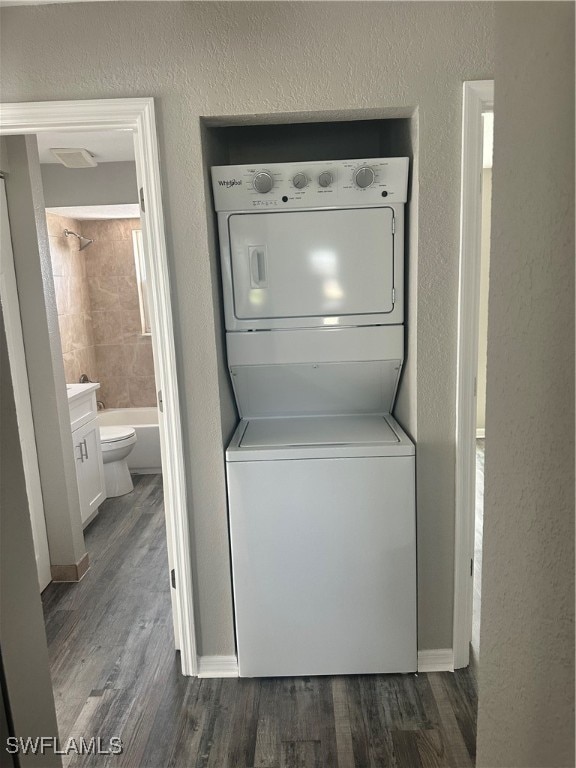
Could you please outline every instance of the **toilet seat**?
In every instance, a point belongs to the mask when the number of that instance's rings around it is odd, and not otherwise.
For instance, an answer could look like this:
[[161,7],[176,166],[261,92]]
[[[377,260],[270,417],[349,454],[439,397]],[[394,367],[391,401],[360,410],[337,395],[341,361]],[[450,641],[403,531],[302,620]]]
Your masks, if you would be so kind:
[[100,426],[100,440],[102,444],[106,444],[113,443],[131,438],[135,436],[135,429],[129,426]]

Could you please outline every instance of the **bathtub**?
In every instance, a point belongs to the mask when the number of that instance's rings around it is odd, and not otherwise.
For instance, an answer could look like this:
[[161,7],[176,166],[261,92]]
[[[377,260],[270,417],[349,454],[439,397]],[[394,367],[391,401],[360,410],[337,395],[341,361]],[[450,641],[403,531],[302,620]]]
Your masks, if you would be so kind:
[[136,430],[137,441],[127,460],[130,471],[135,474],[147,474],[158,473],[162,472],[161,463],[160,440],[157,407],[136,407],[138,408],[108,409],[98,411],[98,421],[100,426],[128,425]]

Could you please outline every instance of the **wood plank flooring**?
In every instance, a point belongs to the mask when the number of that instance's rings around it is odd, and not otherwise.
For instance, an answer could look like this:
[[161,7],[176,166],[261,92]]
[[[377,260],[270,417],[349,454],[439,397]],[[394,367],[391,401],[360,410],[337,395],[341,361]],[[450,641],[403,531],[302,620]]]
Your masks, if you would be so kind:
[[66,766],[145,768],[414,768],[468,768],[475,764],[476,685],[469,669],[451,673],[338,677],[205,680],[181,677],[173,644],[162,498],[161,476],[136,476],[133,494],[106,502],[85,534],[92,567],[80,584],[52,584],[42,593],[61,740],[100,737],[104,746],[113,735],[122,738],[124,752],[119,755],[72,755],[63,759]]

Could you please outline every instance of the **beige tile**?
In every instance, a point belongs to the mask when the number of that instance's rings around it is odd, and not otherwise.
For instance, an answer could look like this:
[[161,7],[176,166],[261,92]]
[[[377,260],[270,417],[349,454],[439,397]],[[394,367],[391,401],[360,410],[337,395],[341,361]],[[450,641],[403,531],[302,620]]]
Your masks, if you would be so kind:
[[134,345],[127,345],[111,344],[109,345],[96,345],[96,360],[99,374],[102,380],[109,378],[123,378],[129,375],[133,367]]
[[67,276],[59,275],[55,275],[53,279],[54,283],[55,292],[58,315],[62,315],[69,314],[70,310],[69,295],[69,282],[70,278]]
[[63,359],[66,383],[70,384],[78,382],[80,374],[80,367],[76,357],[76,352],[71,352],[63,355]]
[[54,214],[50,213],[46,213],[46,221],[48,233],[49,237],[58,237],[61,232],[60,217]]
[[105,344],[122,343],[124,339],[122,318],[124,313],[119,310],[113,310],[109,311],[92,311],[92,325],[95,344]]
[[130,372],[131,375],[137,377],[145,377],[154,375],[154,369],[152,349],[151,343],[134,345],[133,363]]
[[84,281],[82,276],[71,274],[68,279],[69,314],[85,314],[87,310],[85,303],[85,293],[83,289],[83,285]]
[[143,337],[142,334],[142,327],[140,311],[139,309],[123,309],[121,312],[122,334],[124,343],[139,343]]
[[72,314],[67,316],[70,324],[70,335],[71,349],[82,349],[89,346],[89,340],[86,333],[86,328],[83,315],[79,314]]
[[62,351],[64,355],[73,351],[78,345],[74,346],[74,316],[66,314],[67,315],[59,315],[58,320]]
[[94,347],[85,347],[76,351],[76,358],[79,369],[79,374],[78,379],[81,374],[86,374],[91,381],[98,381],[98,375],[94,351]]
[[94,277],[88,279],[88,285],[90,298],[90,302],[92,311],[106,311],[120,308],[119,291],[119,280],[126,278],[119,278],[115,276],[100,276]]
[[97,399],[103,401],[106,408],[123,408],[130,407],[129,383],[125,378],[101,377],[100,382],[101,386],[97,393]]
[[86,346],[90,347],[94,347],[95,343],[93,323],[92,315],[87,313],[81,316],[84,326],[84,336],[86,340]]
[[115,249],[116,241],[106,240],[92,246],[95,250],[87,262],[87,275],[95,277],[99,277],[114,276],[122,273],[116,256]]
[[69,273],[68,254],[65,244],[61,242],[62,238],[56,237],[49,237],[49,246],[53,275],[58,276],[66,275]]
[[85,251],[80,252],[79,250],[73,250],[69,252],[68,261],[68,265],[69,273],[80,278],[84,278],[86,274],[86,261],[87,257]]
[[153,376],[135,377],[129,379],[130,407],[142,407],[155,406],[157,403],[155,381]]
[[136,273],[132,240],[118,240],[113,243],[114,261],[114,266],[116,270],[115,274],[129,277],[136,278]]
[[118,280],[118,290],[122,309],[126,310],[133,309],[139,309],[139,302],[138,289],[135,277],[121,276],[117,278]]

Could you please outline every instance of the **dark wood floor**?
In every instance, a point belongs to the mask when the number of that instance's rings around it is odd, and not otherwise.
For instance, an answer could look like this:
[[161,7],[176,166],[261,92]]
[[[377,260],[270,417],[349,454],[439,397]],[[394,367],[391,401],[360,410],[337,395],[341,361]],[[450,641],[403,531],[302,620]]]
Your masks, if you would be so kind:
[[104,746],[113,735],[123,740],[123,754],[64,758],[67,766],[126,766],[132,768],[310,768],[333,766],[340,768],[388,767],[392,768],[473,767],[475,752],[476,686],[470,671],[436,674],[301,678],[200,680],[180,676],[173,644],[160,476],[139,476],[133,494],[105,502],[97,518],[85,532],[92,567],[80,584],[52,584],[42,593],[61,740],[100,737]]

